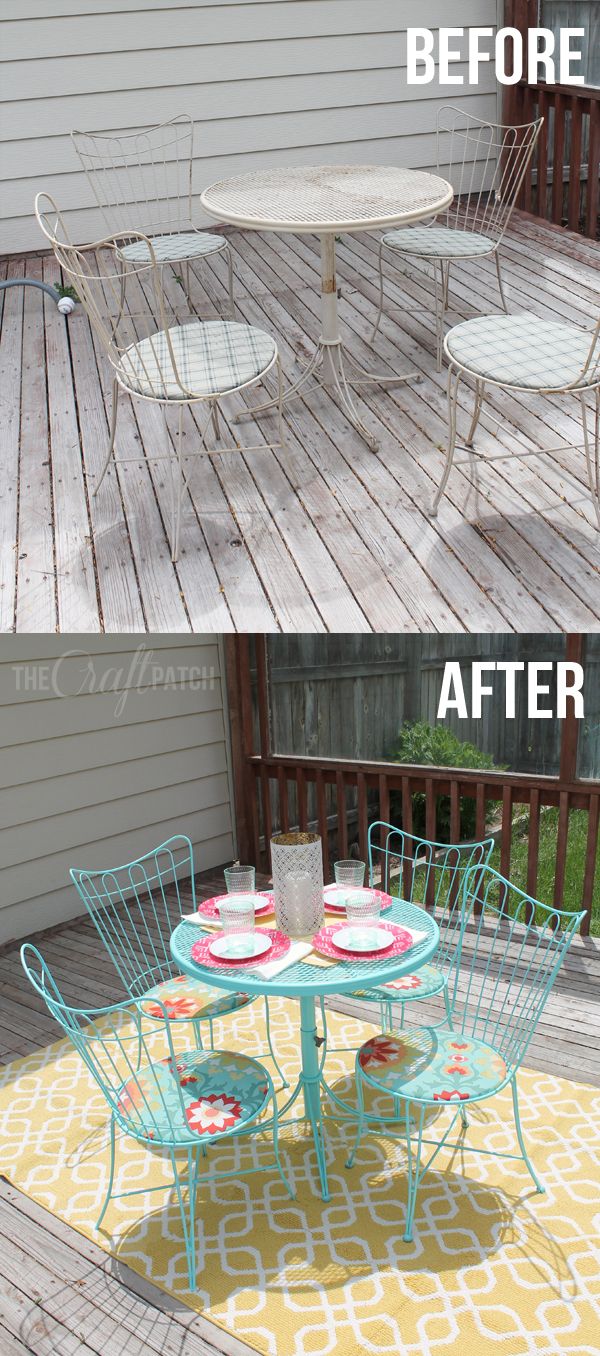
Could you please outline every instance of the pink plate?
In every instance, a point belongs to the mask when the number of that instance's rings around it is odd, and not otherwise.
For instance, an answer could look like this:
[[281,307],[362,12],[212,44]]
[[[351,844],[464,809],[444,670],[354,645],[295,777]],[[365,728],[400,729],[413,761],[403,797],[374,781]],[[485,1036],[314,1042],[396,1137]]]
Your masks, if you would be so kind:
[[385,921],[379,925],[392,933],[394,938],[393,945],[384,952],[364,952],[353,954],[343,951],[335,946],[335,933],[348,925],[344,922],[324,926],[313,938],[313,947],[319,954],[340,961],[354,961],[364,959],[376,959],[380,956],[382,960],[388,961],[391,957],[403,954],[412,948],[414,943],[412,933],[407,929]]
[[[218,920],[219,916],[218,905],[224,900],[228,898],[227,894],[219,896],[212,897],[200,903],[197,910],[198,915],[212,921]],[[266,892],[247,892],[250,893],[255,893],[257,902],[259,898],[263,900],[262,904],[257,904],[255,908],[255,916],[261,917],[274,912],[274,897],[272,893]]]
[[[330,886],[325,888],[324,895],[324,906],[326,912],[339,915],[345,917],[346,910],[344,904],[335,902],[335,898],[329,899],[328,897],[329,891],[334,892],[336,888],[349,892],[352,887],[340,887]],[[385,911],[393,904],[394,900],[390,895],[377,889],[373,889],[372,893],[381,900],[381,910]],[[372,888],[367,886],[360,888],[368,889]]]
[[191,957],[195,962],[204,966],[222,969],[231,967],[237,969],[255,966],[264,962],[278,959],[286,954],[290,946],[290,939],[276,929],[260,929],[270,937],[272,943],[270,949],[260,957],[226,961],[213,957],[209,949],[215,938],[224,935],[220,933],[214,933],[195,942],[191,950]]

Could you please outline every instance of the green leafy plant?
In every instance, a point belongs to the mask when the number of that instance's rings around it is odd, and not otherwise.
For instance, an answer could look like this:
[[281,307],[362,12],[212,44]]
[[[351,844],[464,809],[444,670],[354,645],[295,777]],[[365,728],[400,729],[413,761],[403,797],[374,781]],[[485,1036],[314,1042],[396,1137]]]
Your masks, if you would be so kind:
[[[406,723],[402,728],[396,744],[389,755],[391,761],[409,765],[502,770],[491,757],[468,741],[461,741],[447,726],[430,724],[424,721]],[[476,836],[476,807],[474,798],[462,798],[460,815],[460,841],[469,841]],[[436,839],[441,842],[450,842],[450,796],[438,796],[436,808]],[[412,831],[417,836],[426,837],[425,793],[419,793],[412,795]],[[402,805],[400,792],[391,792],[390,809],[395,824],[402,825]],[[486,802],[486,822],[489,818],[494,802]]]
[[64,285],[59,283],[55,285],[55,289],[60,298],[69,298],[78,303],[80,300],[75,288],[71,285]]

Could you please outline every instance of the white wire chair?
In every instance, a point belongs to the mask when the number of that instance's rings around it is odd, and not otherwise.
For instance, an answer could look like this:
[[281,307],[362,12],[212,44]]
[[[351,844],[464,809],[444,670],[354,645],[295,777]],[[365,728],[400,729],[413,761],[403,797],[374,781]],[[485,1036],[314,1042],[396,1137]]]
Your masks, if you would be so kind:
[[[449,363],[448,384],[449,439],[443,476],[430,510],[430,516],[436,516],[454,460],[457,443],[457,406],[459,389],[464,376],[471,376],[475,381],[475,403],[472,421],[464,446],[471,454],[482,410],[486,385],[538,394],[574,394],[580,402],[583,427],[583,447],[590,490],[597,521],[600,529],[600,319],[593,331],[583,330],[571,324],[553,322],[532,314],[474,317],[454,327],[447,335],[444,347]],[[491,460],[540,455],[539,448],[495,455]],[[591,392],[594,398],[593,431],[591,436],[586,398]],[[564,444],[559,448],[545,450],[543,456],[562,450],[581,450],[577,445]],[[495,424],[502,422],[489,415]],[[456,464],[470,463],[468,458]]]
[[441,371],[445,317],[448,307],[450,268],[452,263],[487,256],[494,256],[502,307],[508,312],[502,277],[499,251],[543,123],[543,118],[520,126],[509,126],[481,120],[453,105],[441,109],[437,118],[437,169],[454,187],[454,201],[443,214],[424,224],[388,232],[381,237],[378,257],[379,279],[379,309],[371,337],[373,342],[380,325],[384,307],[383,250],[431,263],[434,271],[437,369]]
[[158,264],[185,265],[188,299],[190,292],[189,260],[201,260],[221,252],[225,256],[228,268],[228,288],[232,319],[235,315],[232,251],[225,236],[198,230],[192,219],[193,121],[189,115],[181,114],[166,122],[129,133],[85,132],[73,129],[71,139],[104,220],[107,235],[127,237],[121,247],[124,257],[134,262],[148,262],[149,257],[139,237],[140,230],[151,241]]
[[[104,463],[93,493],[97,494],[112,457],[116,464],[140,461],[140,456],[115,458],[119,392],[179,410],[175,452],[169,439],[165,455],[151,454],[149,462],[169,461],[171,501],[170,542],[173,562],[178,560],[182,505],[189,478],[184,473],[183,463],[193,456],[264,450],[284,446],[281,364],[276,341],[263,330],[231,320],[179,322],[168,306],[160,269],[150,237],[128,231],[127,239],[140,245],[140,259],[123,256],[123,236],[113,236],[85,246],[75,246],[69,242],[63,218],[51,197],[43,192],[35,200],[36,217],[66,277],[74,287],[112,370],[112,412],[109,443]],[[278,442],[252,446],[207,448],[205,438],[211,421],[216,439],[220,438],[218,407],[222,398],[262,382],[273,367],[277,372]],[[208,405],[210,414],[200,432],[200,450],[183,453],[183,407],[196,403]]]

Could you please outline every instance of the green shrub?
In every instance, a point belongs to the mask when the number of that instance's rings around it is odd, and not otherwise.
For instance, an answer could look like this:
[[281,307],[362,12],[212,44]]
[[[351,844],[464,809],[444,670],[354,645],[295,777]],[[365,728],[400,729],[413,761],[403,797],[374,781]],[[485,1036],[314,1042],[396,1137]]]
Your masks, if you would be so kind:
[[[397,743],[390,753],[390,760],[408,765],[501,770],[491,757],[468,741],[462,741],[444,725],[433,725],[423,721],[404,724],[400,732]],[[476,798],[463,798],[461,802],[460,833],[461,841],[473,840],[476,830]],[[450,796],[438,796],[436,810],[436,839],[441,842],[450,842]],[[417,836],[426,837],[425,793],[415,793],[412,797],[413,825],[412,831]],[[401,794],[393,791],[390,798],[390,811],[395,824],[402,825]],[[486,802],[486,823],[491,812],[494,802]]]

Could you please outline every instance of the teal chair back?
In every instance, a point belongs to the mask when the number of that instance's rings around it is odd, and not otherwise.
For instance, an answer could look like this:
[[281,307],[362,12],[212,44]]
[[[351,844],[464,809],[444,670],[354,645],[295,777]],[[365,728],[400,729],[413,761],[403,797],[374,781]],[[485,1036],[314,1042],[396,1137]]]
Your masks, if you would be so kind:
[[583,911],[569,912],[544,904],[517,888],[490,867],[470,871],[465,881],[465,888],[458,974],[453,1013],[453,1027],[457,1031],[485,1042],[503,1057],[509,1071],[514,1072],[522,1062],[566,952],[585,915]]
[[422,839],[384,822],[378,821],[370,824],[368,836],[369,878],[371,884],[380,884],[380,888],[410,902],[422,905],[433,911],[440,931],[440,942],[434,958],[435,966],[444,971],[449,970],[455,960],[463,919],[462,906],[466,880],[471,872],[478,873],[489,860],[494,848],[493,838],[471,843],[445,844]]
[[196,903],[192,844],[186,836],[177,834],[148,853],[122,866],[96,870],[70,868],[70,875],[129,994],[135,999],[178,972],[170,951],[170,935],[181,920],[184,904],[195,911]]
[[44,1001],[49,1011],[70,1039],[101,1090],[116,1120],[128,1133],[160,1143],[175,1141],[181,1134],[181,1123],[185,1124],[185,1106],[178,1079],[169,1079],[166,1097],[166,1081],[161,1074],[170,1064],[177,1066],[169,1025],[164,1012],[160,1025],[162,1059],[157,1061],[156,1051],[152,1054],[149,1042],[158,1025],[152,1026],[135,1005],[121,1003],[100,1009],[77,1009],[66,1003],[44,959],[35,946],[27,942],[21,949],[21,961],[29,981]]

